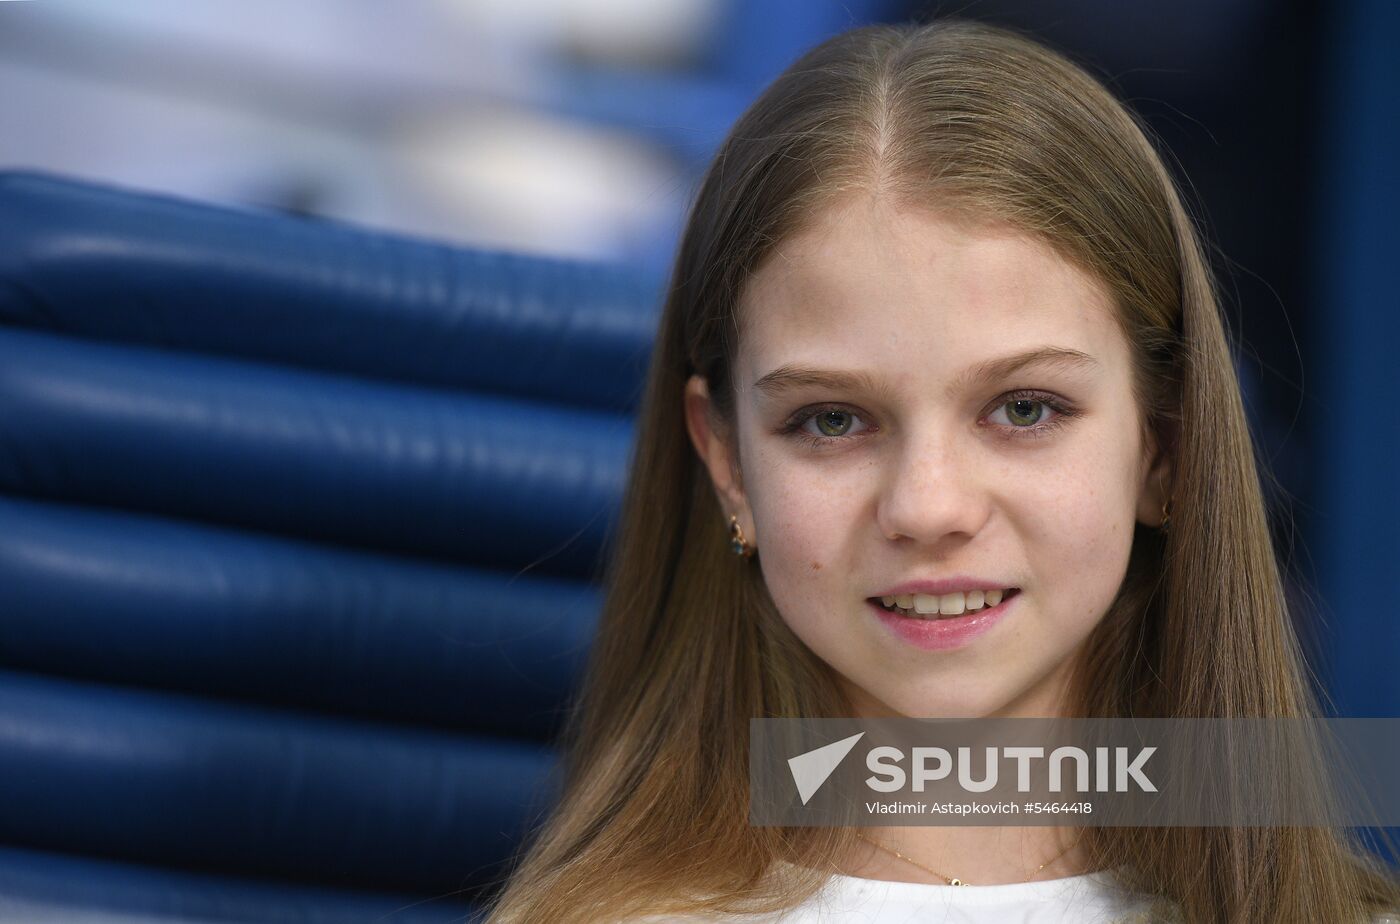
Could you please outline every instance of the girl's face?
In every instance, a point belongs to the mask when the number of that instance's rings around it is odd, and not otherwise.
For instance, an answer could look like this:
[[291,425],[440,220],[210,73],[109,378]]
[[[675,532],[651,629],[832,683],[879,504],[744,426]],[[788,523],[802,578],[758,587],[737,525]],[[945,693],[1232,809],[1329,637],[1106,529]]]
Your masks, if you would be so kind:
[[[858,715],[931,717],[1044,716],[1072,713],[1062,697],[1073,657],[1112,602],[1125,576],[1136,519],[1157,526],[1167,471],[1140,437],[1139,411],[1132,395],[1129,347],[1116,324],[1108,291],[1035,239],[1001,226],[971,227],[862,196],[829,210],[811,229],[783,243],[752,277],[743,293],[736,377],[737,433],[710,430],[706,384],[698,375],[687,384],[687,426],[728,514],[737,514],[774,602],[788,625],[839,677]],[[927,593],[902,602],[950,615],[983,596],[983,610],[945,621],[886,612],[880,598],[922,583]],[[1011,591],[995,609],[987,606],[989,588]]]

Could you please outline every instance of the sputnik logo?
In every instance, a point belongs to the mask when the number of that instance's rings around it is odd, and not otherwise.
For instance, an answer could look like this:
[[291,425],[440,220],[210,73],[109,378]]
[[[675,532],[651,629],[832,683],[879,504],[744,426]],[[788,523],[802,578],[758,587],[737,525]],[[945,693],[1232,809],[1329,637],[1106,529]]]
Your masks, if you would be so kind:
[[809,800],[824,783],[865,733],[861,732],[789,759],[788,764],[803,804],[807,804]]

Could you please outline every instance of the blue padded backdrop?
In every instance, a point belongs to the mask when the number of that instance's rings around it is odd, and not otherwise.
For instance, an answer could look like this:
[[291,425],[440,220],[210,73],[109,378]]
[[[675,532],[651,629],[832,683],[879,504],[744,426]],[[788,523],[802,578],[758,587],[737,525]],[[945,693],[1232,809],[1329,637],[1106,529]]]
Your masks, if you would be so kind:
[[215,207],[29,172],[0,173],[0,792],[0,915],[60,920],[98,911],[164,920],[357,921],[460,921],[558,791],[552,740],[583,665],[597,619],[599,571],[629,462],[633,414],[655,331],[657,293],[621,269],[456,248],[259,211]]

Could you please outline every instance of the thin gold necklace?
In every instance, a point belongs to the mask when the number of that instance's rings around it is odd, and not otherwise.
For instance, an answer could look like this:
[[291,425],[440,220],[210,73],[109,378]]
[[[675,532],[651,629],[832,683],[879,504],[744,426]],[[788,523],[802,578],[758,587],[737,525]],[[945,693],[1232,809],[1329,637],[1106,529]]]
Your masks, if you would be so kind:
[[[857,831],[856,836],[878,848],[920,868],[925,871],[945,880],[950,885],[957,886],[970,885],[966,881],[959,878],[947,876],[920,863],[890,848],[876,842],[864,836],[861,832]],[[1029,882],[1046,867],[1057,860],[1078,844],[1083,835],[1082,831],[1074,842],[1047,861],[1041,864],[1033,873],[1026,877],[1025,882]]]

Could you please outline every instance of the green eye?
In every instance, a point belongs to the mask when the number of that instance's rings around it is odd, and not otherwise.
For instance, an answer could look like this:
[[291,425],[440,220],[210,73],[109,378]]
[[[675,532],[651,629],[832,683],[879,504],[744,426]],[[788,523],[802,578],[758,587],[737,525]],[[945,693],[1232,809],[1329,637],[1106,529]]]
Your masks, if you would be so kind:
[[856,441],[878,429],[865,423],[862,416],[851,409],[836,404],[814,409],[804,409],[780,427],[778,433],[798,439],[816,448],[833,447]]
[[[825,436],[837,437],[845,434],[850,428],[851,415],[843,411],[835,410],[829,410],[817,414],[814,418],[818,428]],[[844,426],[840,421],[844,418]]]
[[1043,402],[1029,399],[1019,399],[1007,402],[1003,405],[1007,410],[1007,418],[1014,426],[1030,426],[1039,422],[1043,410],[1045,406]]
[[1053,395],[1036,391],[1021,391],[1002,395],[1003,400],[988,417],[989,422],[996,425],[1002,434],[1013,438],[1031,437],[1038,438],[1048,435],[1079,416],[1080,412],[1063,400]]

